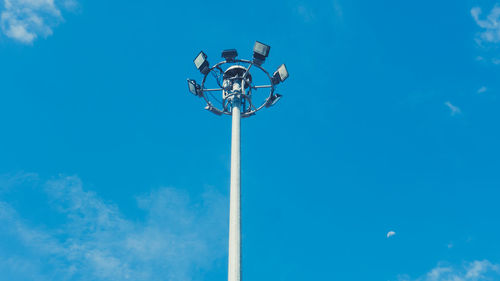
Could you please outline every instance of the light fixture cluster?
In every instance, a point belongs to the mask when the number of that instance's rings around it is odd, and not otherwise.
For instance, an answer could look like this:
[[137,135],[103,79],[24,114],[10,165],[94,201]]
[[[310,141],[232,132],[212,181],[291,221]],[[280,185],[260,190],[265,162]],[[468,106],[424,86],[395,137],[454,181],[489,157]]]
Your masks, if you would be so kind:
[[[270,46],[256,40],[253,50],[253,57],[252,61],[237,59],[238,53],[236,49],[227,49],[222,52],[221,57],[226,60],[211,67],[207,59],[207,55],[202,51],[195,57],[194,62],[196,67],[204,77],[203,82],[204,82],[207,76],[213,69],[217,68],[220,70],[219,65],[226,63],[241,63],[241,62],[255,65],[266,73],[270,79],[271,85],[261,87],[271,88],[270,94],[262,105],[256,110],[252,112],[247,112],[248,116],[253,115],[256,111],[262,107],[270,107],[277,103],[281,99],[282,95],[274,93],[275,86],[285,81],[289,76],[287,68],[285,64],[280,65],[271,77],[262,67],[270,52]],[[204,94],[207,91],[214,91],[214,89],[209,90],[202,87],[204,83],[200,86],[194,79],[187,79],[189,90],[193,95],[206,98]],[[206,109],[218,115],[226,113],[213,106],[207,99],[207,105]],[[249,75],[248,70],[245,75]],[[248,84],[244,85],[246,89]],[[251,76],[250,79],[251,84]]]

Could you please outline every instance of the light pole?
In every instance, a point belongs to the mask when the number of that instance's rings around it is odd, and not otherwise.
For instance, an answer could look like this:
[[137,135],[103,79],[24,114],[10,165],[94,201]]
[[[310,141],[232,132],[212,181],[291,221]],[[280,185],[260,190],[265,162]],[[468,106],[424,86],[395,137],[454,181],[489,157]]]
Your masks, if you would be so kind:
[[[272,76],[261,66],[270,52],[270,46],[257,41],[254,46],[253,60],[237,59],[238,54],[235,49],[226,50],[221,53],[224,60],[210,67],[205,53],[201,52],[197,55],[194,61],[196,67],[204,75],[201,85],[197,84],[195,80],[188,79],[189,92],[205,100],[206,109],[217,115],[232,115],[231,157],[230,188],[229,248],[228,259],[228,281],[241,281],[241,167],[240,132],[241,118],[251,116],[264,107],[269,107],[273,105],[281,98],[280,94],[275,93],[276,86],[288,78],[288,71],[283,63]],[[262,72],[260,77],[250,74],[252,67]],[[209,83],[207,79],[210,73],[214,79],[213,87],[207,87]],[[259,78],[266,81],[265,85],[257,85]],[[219,99],[214,93],[221,92]]]

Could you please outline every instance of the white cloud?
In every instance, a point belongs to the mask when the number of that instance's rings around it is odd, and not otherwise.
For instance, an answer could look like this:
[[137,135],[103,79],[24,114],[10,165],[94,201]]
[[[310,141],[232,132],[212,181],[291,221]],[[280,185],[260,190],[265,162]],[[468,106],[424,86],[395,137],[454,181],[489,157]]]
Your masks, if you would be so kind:
[[[205,193],[202,199],[195,202],[184,192],[170,188],[163,188],[138,198],[139,207],[144,211],[145,216],[143,220],[129,219],[122,214],[117,206],[101,199],[94,193],[84,190],[81,181],[76,177],[67,177],[47,182],[43,192],[49,200],[48,205],[52,207],[53,216],[59,217],[65,222],[50,228],[24,220],[16,209],[7,203],[0,201],[0,264],[6,262],[12,265],[6,272],[15,277],[8,280],[25,279],[35,280],[30,276],[37,276],[36,280],[51,280],[50,276],[57,275],[62,277],[57,280],[180,280],[187,281],[196,279],[196,273],[199,269],[208,268],[217,260],[225,256],[225,239],[227,215],[226,198],[218,193],[211,191]],[[13,246],[13,251],[1,250]],[[5,271],[1,264],[0,271]]]
[[483,29],[478,36],[478,43],[488,42],[489,43],[496,43],[500,42],[500,5],[495,5],[486,18],[481,19],[480,17],[482,13],[482,9],[479,7],[475,7],[471,9],[471,14],[475,21],[478,26]]
[[450,110],[451,117],[452,116],[453,116],[461,114],[461,109],[458,107],[452,104],[450,104],[452,103],[448,101],[444,103]]
[[25,44],[31,44],[38,36],[46,37],[53,34],[52,28],[62,20],[61,12],[53,0],[4,0],[3,10],[0,15],[0,24],[2,32],[8,37]]
[[500,4],[496,4],[487,14],[483,14],[483,10],[479,7],[475,7],[470,10],[471,14],[475,22],[480,29],[476,36],[475,40],[478,46],[484,51],[483,55],[478,57],[480,61],[490,62],[497,65],[500,64],[500,59],[498,56],[498,51],[500,47]]
[[396,233],[395,231],[389,231],[386,236],[388,237],[386,238],[389,238],[397,234]]
[[468,266],[465,277],[468,279],[471,279],[476,280],[480,278],[485,278],[485,275],[490,271],[494,271],[498,274],[500,272],[500,268],[498,265],[494,265],[490,262],[486,260],[482,261],[475,261],[468,265]]
[[478,281],[497,280],[500,276],[500,266],[492,263],[486,259],[481,261],[475,261],[463,264],[460,268],[448,266],[439,265],[428,272],[428,273],[421,277],[416,279],[411,279],[410,277],[405,275],[398,278],[399,281],[470,281]]

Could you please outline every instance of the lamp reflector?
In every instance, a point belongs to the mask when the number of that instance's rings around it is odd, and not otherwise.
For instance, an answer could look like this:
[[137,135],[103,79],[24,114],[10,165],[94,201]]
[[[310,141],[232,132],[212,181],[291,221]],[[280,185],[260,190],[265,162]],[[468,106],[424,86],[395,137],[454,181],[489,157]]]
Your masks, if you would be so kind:
[[282,64],[273,75],[272,81],[273,79],[273,84],[277,84],[281,82],[283,82],[289,77],[289,73],[288,72],[285,64]]
[[270,48],[271,47],[258,41],[256,41],[254,47],[254,57],[255,55],[265,58],[269,55]]
[[258,41],[257,40],[254,46],[254,55],[253,53],[254,60],[253,60],[255,64],[260,65],[262,65],[267,57],[269,53],[271,47]]
[[189,90],[192,94],[197,96],[201,96],[201,89],[200,85],[197,84],[195,80],[191,79],[188,79],[187,82],[188,82],[188,86]]
[[275,95],[270,96],[267,101],[266,100],[265,106],[268,108],[274,105],[281,99],[282,95],[278,94],[273,94]]
[[206,61],[207,56],[202,50],[196,57],[194,60],[195,65],[197,69],[201,69],[200,68]]
[[196,67],[202,74],[206,74],[210,71],[209,67],[209,63],[207,60],[207,56],[202,50],[196,57],[194,60],[194,63]]

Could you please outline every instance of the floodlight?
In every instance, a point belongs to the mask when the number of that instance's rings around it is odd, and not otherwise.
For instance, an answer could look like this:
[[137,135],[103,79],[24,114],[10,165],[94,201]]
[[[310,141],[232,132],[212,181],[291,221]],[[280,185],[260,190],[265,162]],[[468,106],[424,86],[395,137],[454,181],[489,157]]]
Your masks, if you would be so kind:
[[209,73],[210,69],[209,67],[209,63],[207,60],[207,56],[202,50],[196,57],[194,60],[194,63],[196,67],[201,73],[205,75]]
[[195,80],[191,79],[189,79],[187,80],[188,84],[188,87],[190,92],[194,95],[202,97],[201,96],[201,89],[200,85],[197,84]]
[[222,52],[222,57],[226,59],[226,61],[230,62],[235,60],[234,59],[238,56],[238,53],[236,49],[227,49]]
[[282,64],[273,75],[272,80],[273,84],[278,84],[281,82],[283,82],[288,78],[289,74],[288,72],[285,64]]
[[270,50],[270,46],[264,44],[258,41],[256,41],[254,47],[254,52],[253,56],[254,58],[254,62],[259,65],[260,65],[264,62],[268,55]]
[[219,110],[213,107],[213,106],[208,105],[204,108],[207,110],[219,116],[222,115],[222,112]]
[[274,105],[281,99],[282,95],[278,94],[273,94],[275,95],[270,96],[267,100],[265,104],[265,106],[269,108],[270,107]]

